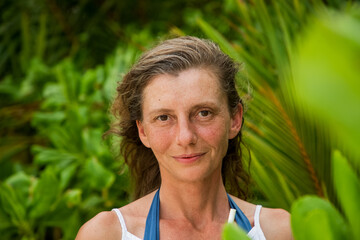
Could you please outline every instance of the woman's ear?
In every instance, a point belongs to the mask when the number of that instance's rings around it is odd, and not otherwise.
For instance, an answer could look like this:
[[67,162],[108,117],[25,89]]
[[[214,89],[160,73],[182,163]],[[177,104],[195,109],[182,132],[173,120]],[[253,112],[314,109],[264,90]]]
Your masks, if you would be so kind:
[[146,147],[150,148],[150,147],[147,136],[145,132],[144,126],[143,125],[141,121],[140,120],[136,120],[136,123],[138,131],[139,137],[141,141]]
[[235,113],[231,116],[231,120],[229,132],[229,139],[231,139],[235,138],[241,129],[242,125],[243,109],[242,104],[239,103],[237,107],[237,109]]

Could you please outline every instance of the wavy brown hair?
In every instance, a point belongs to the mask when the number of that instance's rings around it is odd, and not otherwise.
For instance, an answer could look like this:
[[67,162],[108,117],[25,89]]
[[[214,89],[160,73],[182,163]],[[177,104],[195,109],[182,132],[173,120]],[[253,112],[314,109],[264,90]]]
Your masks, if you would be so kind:
[[[161,181],[159,166],[157,161],[151,149],[144,146],[139,138],[136,124],[136,120],[142,120],[142,94],[144,89],[151,80],[156,76],[163,74],[170,74],[175,75],[182,71],[192,68],[203,68],[211,71],[216,74],[220,81],[222,90],[226,93],[230,114],[235,114],[238,108],[238,103],[242,104],[235,85],[235,77],[238,71],[239,67],[229,56],[222,52],[216,44],[209,40],[186,36],[167,40],[162,42],[149,51],[145,52],[124,77],[117,87],[117,94],[111,106],[111,113],[115,116],[115,120],[112,124],[110,130],[105,133],[105,135],[114,134],[121,137],[120,148],[120,152],[129,168],[135,189],[135,199],[139,198],[160,187]],[[240,130],[237,136],[229,141],[227,153],[222,162],[222,178],[228,192],[243,199],[247,198],[249,180],[249,176],[243,165],[242,158],[242,134]]]

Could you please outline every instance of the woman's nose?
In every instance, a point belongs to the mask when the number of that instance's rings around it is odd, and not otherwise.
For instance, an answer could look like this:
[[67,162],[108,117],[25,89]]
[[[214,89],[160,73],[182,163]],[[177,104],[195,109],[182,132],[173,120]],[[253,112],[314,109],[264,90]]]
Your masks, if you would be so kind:
[[197,141],[197,137],[194,126],[191,124],[190,120],[186,119],[181,119],[183,120],[178,120],[177,139],[177,144],[183,146],[194,145]]

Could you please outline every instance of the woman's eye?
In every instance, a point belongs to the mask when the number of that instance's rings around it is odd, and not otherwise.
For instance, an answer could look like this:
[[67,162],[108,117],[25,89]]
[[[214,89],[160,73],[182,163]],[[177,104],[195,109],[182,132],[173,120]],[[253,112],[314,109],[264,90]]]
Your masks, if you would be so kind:
[[202,111],[200,111],[199,114],[201,117],[206,117],[210,115],[210,111],[204,110]]
[[157,120],[164,121],[165,121],[169,120],[169,116],[167,115],[161,115],[157,117]]

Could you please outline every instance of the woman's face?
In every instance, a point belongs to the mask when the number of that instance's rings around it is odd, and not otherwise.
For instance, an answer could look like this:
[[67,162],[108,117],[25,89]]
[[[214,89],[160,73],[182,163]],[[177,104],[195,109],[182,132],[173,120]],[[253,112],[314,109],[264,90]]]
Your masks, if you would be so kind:
[[180,72],[177,76],[165,74],[153,78],[144,90],[142,111],[143,119],[137,122],[139,136],[145,146],[151,148],[157,159],[159,164],[162,180],[173,179],[188,182],[203,180],[215,175],[219,176],[221,172],[221,164],[228,147],[228,140],[235,137],[241,128],[242,118],[242,109],[240,104],[236,115],[231,116],[228,109],[226,95],[220,88],[219,82],[215,74],[204,68],[193,68]]

